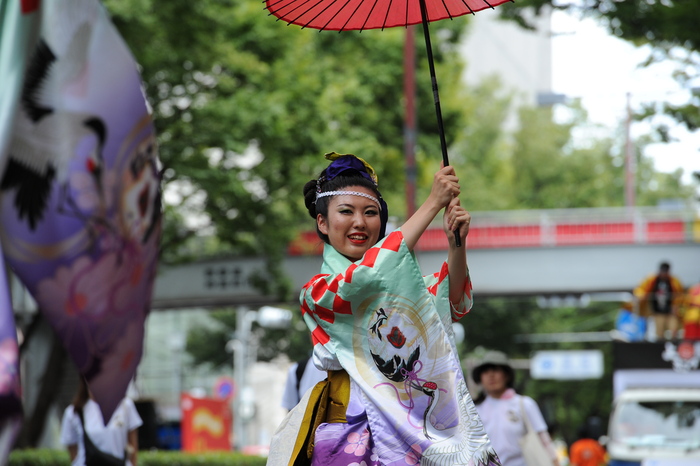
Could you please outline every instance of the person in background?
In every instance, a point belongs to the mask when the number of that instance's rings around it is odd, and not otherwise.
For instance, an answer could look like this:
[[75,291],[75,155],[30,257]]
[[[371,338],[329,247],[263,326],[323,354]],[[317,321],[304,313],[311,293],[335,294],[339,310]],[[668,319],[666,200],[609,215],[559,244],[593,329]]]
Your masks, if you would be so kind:
[[680,281],[669,272],[671,268],[669,262],[662,262],[657,273],[644,279],[633,293],[640,303],[640,313],[647,316],[650,311],[655,327],[656,340],[662,340],[666,338],[666,331],[670,332],[668,338],[672,339],[676,338],[679,327],[679,308],[684,298],[683,287]]
[[569,458],[571,466],[605,466],[607,463],[606,452],[602,445],[598,442],[596,436],[592,431],[590,424],[591,418],[578,430],[578,439],[571,445],[570,449]]
[[319,382],[325,380],[327,376],[327,372],[319,369],[315,366],[311,357],[293,363],[289,369],[282,400],[282,406],[289,411],[297,405],[308,389],[312,388]]
[[691,340],[700,340],[700,281],[698,283],[690,287],[687,292],[685,297],[683,319],[684,338]]
[[532,398],[517,394],[514,389],[514,372],[506,355],[498,351],[488,351],[472,372],[472,378],[476,383],[481,385],[482,392],[475,400],[477,411],[483,423],[485,429],[503,465],[512,466],[527,466],[518,440],[528,432],[523,415],[527,415],[534,430],[538,433],[544,447],[549,452],[553,466],[559,466],[558,456],[548,431],[547,425],[536,403]]
[[84,438],[84,431],[96,447],[103,452],[118,458],[125,458],[125,466],[136,466],[137,462],[138,438],[138,429],[143,423],[132,400],[125,397],[117,407],[107,424],[105,424],[99,405],[94,401],[84,379],[80,377],[78,389],[72,403],[65,409],[62,421],[60,441],[68,450],[72,466],[85,466],[86,462]]

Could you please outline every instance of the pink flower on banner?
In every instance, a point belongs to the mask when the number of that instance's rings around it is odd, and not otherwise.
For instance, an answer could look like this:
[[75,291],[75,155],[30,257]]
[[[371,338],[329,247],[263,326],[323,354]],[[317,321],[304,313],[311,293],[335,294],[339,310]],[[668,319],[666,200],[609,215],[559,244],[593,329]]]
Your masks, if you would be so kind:
[[355,462],[349,464],[348,466],[367,466],[367,464],[364,460],[359,463]]
[[[105,253],[95,260],[83,255],[68,267],[59,267],[52,277],[42,280],[37,287],[37,302],[44,308],[52,307],[61,311],[53,315],[55,329],[69,348],[83,348],[75,362],[84,374],[108,366],[99,362],[116,356],[114,345],[123,339],[127,327],[132,321],[142,325],[148,310],[143,300],[147,295],[149,283],[144,266],[154,260],[155,248],[143,250],[137,242],[118,242],[121,246]],[[126,353],[119,355],[120,360],[114,368],[124,371],[127,367],[132,369],[140,357],[140,351],[132,351],[131,357]],[[139,339],[144,331],[133,332],[135,337],[131,343],[134,349],[142,348]]]
[[16,341],[12,338],[5,338],[0,344],[0,395],[16,394],[19,398],[19,385],[17,369],[18,353],[18,349]]
[[405,460],[407,464],[412,466],[419,464],[422,456],[422,450],[421,446],[417,444],[412,444],[410,450],[406,453]]
[[60,267],[53,277],[41,281],[38,286],[37,301],[41,304],[48,304],[52,302],[60,302],[66,320],[78,317],[98,321],[105,317],[111,317],[127,314],[133,311],[134,300],[130,298],[140,286],[142,266],[138,258],[128,253],[122,254],[112,252],[101,256],[96,262],[86,256],[81,256],[69,267]]
[[367,429],[364,429],[361,435],[355,432],[349,434],[347,438],[348,444],[345,448],[344,451],[349,454],[351,453],[357,456],[363,456],[368,449],[369,439],[369,433]]
[[144,334],[144,325],[142,319],[134,319],[125,327],[122,333],[115,339],[113,344],[108,351],[101,352],[102,360],[102,366],[110,368],[110,371],[102,371],[90,381],[91,390],[103,392],[112,389],[120,374],[134,372],[142,355],[141,346]]

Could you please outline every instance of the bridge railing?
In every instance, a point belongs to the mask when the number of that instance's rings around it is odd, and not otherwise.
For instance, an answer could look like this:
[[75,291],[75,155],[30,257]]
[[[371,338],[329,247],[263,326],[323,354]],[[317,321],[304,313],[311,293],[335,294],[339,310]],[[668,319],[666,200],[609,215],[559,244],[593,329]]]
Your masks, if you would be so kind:
[[[622,207],[618,208],[595,208],[472,212],[472,222],[467,242],[469,249],[492,248],[551,247],[597,245],[654,244],[666,244],[700,242],[700,215],[691,209],[668,209],[652,207],[639,207],[631,208]],[[436,223],[425,232],[416,246],[417,251],[445,250],[449,244],[440,226]],[[305,232],[289,246],[289,254],[296,255],[322,253],[322,245],[315,232]]]
[[[649,207],[623,208],[597,208],[476,212],[472,214],[472,223],[467,241],[469,248],[548,247],[584,245],[606,245],[625,244],[686,243],[700,240],[700,221],[697,213],[691,210],[672,210]],[[444,235],[432,229],[422,237],[418,247],[423,250],[444,249],[447,245]]]

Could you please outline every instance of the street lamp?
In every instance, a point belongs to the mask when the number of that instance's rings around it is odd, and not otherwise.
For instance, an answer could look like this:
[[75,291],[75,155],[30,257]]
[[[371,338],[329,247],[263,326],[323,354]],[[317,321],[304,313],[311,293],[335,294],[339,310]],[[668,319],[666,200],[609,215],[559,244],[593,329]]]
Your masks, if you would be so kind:
[[249,358],[248,354],[252,324],[256,322],[263,327],[274,329],[290,328],[292,320],[292,312],[288,310],[269,306],[264,306],[255,311],[241,305],[236,312],[236,329],[231,340],[226,343],[226,350],[233,353],[234,377],[237,392],[233,398],[234,440],[234,449],[241,451],[247,444],[245,433],[245,425],[254,413],[253,407],[254,395],[250,387],[246,386],[246,375]]

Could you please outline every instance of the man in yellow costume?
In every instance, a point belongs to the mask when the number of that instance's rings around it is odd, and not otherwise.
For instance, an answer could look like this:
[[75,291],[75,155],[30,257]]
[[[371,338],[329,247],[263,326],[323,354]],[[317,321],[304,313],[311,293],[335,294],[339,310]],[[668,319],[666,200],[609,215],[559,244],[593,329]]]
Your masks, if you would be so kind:
[[[656,340],[671,339],[676,339],[679,327],[679,308],[684,299],[684,290],[680,280],[670,274],[670,264],[666,262],[661,262],[658,272],[644,279],[634,292],[635,297],[639,300],[641,316],[651,316],[655,326]],[[670,332],[667,338],[666,331]]]

